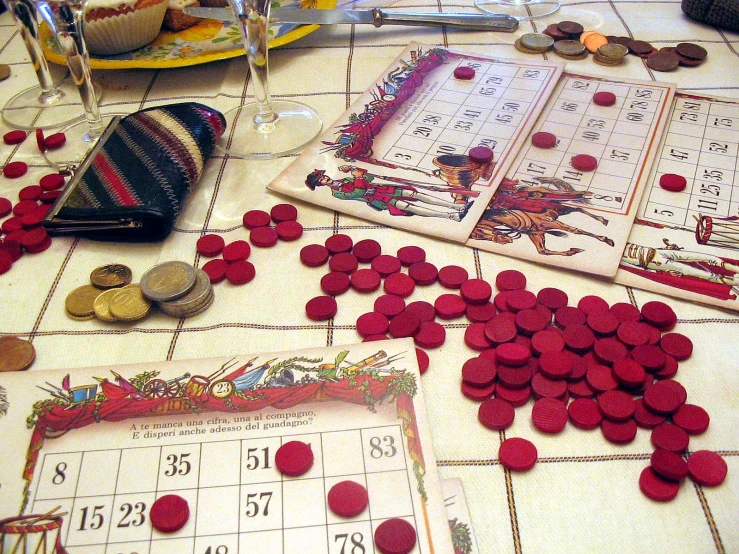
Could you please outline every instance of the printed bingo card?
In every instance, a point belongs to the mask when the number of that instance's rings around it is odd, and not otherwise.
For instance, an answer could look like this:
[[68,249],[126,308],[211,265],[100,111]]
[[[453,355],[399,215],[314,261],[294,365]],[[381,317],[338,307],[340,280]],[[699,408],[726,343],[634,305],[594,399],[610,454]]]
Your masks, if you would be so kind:
[[668,127],[661,144],[654,167],[616,277],[617,282],[732,310],[739,310],[739,252],[739,111],[739,101],[735,99],[702,97],[677,92]]
[[[81,370],[6,374],[0,375],[0,437],[4,445],[15,444],[0,460],[0,552],[29,553],[122,553],[273,554],[284,552],[307,554],[376,553],[375,530],[387,520],[405,520],[416,533],[415,553],[454,553],[431,443],[412,340],[399,340],[323,349]],[[327,497],[337,483],[351,481],[367,490],[367,508],[353,517],[336,516]],[[159,530],[152,505],[166,495],[174,495],[190,511],[183,526],[171,533]],[[286,443],[309,445],[312,461],[300,476],[284,472],[276,454]]]
[[411,44],[391,65],[375,84],[352,105],[346,113],[269,185],[270,189],[297,197],[305,201],[387,225],[460,242],[465,241],[493,195],[495,187],[505,172],[545,104],[563,70],[563,64],[543,61],[503,60],[444,48]]
[[[472,233],[468,244],[485,250],[605,276],[614,275],[635,214],[648,172],[667,118],[675,87],[668,83],[611,80],[565,72],[532,133],[521,149],[493,199]],[[536,140],[549,136],[552,143]]]

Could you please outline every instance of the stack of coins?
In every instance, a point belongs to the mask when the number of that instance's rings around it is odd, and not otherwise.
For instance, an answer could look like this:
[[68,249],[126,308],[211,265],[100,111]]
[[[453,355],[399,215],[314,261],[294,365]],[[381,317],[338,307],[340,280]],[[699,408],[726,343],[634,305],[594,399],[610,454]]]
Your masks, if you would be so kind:
[[587,47],[577,40],[559,40],[554,43],[554,50],[557,55],[565,59],[572,60],[578,60],[586,58],[588,54]]
[[594,55],[594,61],[600,65],[609,66],[614,66],[622,64],[629,51],[627,47],[617,43],[607,43],[598,48]]
[[514,45],[516,49],[524,53],[533,54],[543,53],[550,49],[554,43],[554,39],[550,36],[542,33],[527,33],[515,41]]
[[67,316],[76,320],[87,320],[92,319],[96,316],[94,305],[97,298],[104,291],[113,290],[129,285],[132,279],[132,273],[129,268],[121,264],[109,264],[96,268],[90,275],[91,284],[78,287],[69,294],[65,301],[65,311]]
[[214,300],[214,292],[209,276],[203,271],[183,262],[172,261],[160,264],[147,271],[142,277],[140,284],[144,296],[155,303],[160,310],[171,317],[184,318],[200,314],[209,308]]

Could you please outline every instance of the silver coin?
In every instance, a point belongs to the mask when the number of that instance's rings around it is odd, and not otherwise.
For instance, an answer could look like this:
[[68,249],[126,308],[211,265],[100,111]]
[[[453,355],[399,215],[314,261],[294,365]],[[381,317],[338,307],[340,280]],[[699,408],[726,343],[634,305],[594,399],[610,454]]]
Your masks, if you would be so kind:
[[204,303],[212,290],[212,285],[209,276],[203,270],[199,268],[195,270],[196,274],[196,281],[194,286],[188,293],[181,297],[171,301],[165,302],[159,302],[159,306],[167,308],[173,311],[187,311],[196,309]]
[[525,48],[540,51],[545,51],[553,45],[554,39],[547,35],[540,33],[527,33],[520,37],[520,44]]
[[158,305],[162,311],[162,312],[171,317],[180,319],[181,318],[188,318],[199,314],[205,311],[213,304],[215,296],[212,289],[205,298],[203,303],[189,310],[174,310],[168,307],[167,303],[159,303]]
[[185,295],[196,285],[196,272],[193,266],[184,262],[176,261],[170,261],[155,266],[148,270],[142,277],[140,283],[143,294],[151,300],[162,302],[172,301]]

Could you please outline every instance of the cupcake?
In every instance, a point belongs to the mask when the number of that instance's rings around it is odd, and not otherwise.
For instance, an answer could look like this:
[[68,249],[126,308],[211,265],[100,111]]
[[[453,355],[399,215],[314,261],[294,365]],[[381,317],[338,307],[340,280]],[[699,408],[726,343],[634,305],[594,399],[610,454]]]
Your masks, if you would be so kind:
[[183,8],[192,6],[195,7],[200,6],[199,0],[168,0],[168,7],[166,11],[163,24],[163,28],[173,32],[178,32],[188,28],[201,21],[201,18],[195,17],[184,13]]
[[168,5],[168,0],[89,0],[85,10],[85,39],[90,53],[98,55],[113,55],[137,49],[153,41],[159,34]]

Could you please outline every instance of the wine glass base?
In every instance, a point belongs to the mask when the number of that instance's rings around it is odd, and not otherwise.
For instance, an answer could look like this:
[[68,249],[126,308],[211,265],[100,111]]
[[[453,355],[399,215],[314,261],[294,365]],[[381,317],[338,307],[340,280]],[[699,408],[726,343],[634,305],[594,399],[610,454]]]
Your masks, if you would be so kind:
[[491,13],[504,14],[514,17],[519,20],[526,20],[544,17],[552,14],[558,11],[560,7],[560,2],[552,0],[474,0],[475,5],[482,10]]
[[297,153],[318,136],[322,128],[322,120],[317,112],[305,104],[289,100],[270,100],[270,106],[278,117],[273,123],[258,126],[255,122],[255,117],[258,113],[258,105],[254,103],[240,106],[224,113],[229,131],[225,133],[216,146],[220,152],[235,157],[245,159],[271,159]]
[[[84,113],[77,88],[71,79],[66,79],[57,85],[58,94],[43,98],[43,90],[39,85],[23,91],[10,99],[2,109],[2,119],[9,127],[25,130],[33,130],[39,128],[43,130],[56,129],[84,120]],[[101,96],[101,88],[95,84],[95,95],[98,100]]]
[[80,121],[71,124],[58,131],[65,134],[66,139],[65,143],[61,147],[53,149],[47,149],[44,153],[44,157],[52,166],[61,171],[76,167],[84,160],[90,150],[94,147],[102,133],[114,117],[118,115],[124,116],[129,114],[117,113],[111,113],[107,114],[102,114],[103,125],[100,133],[93,136],[89,133],[90,128],[88,121],[84,118]]

